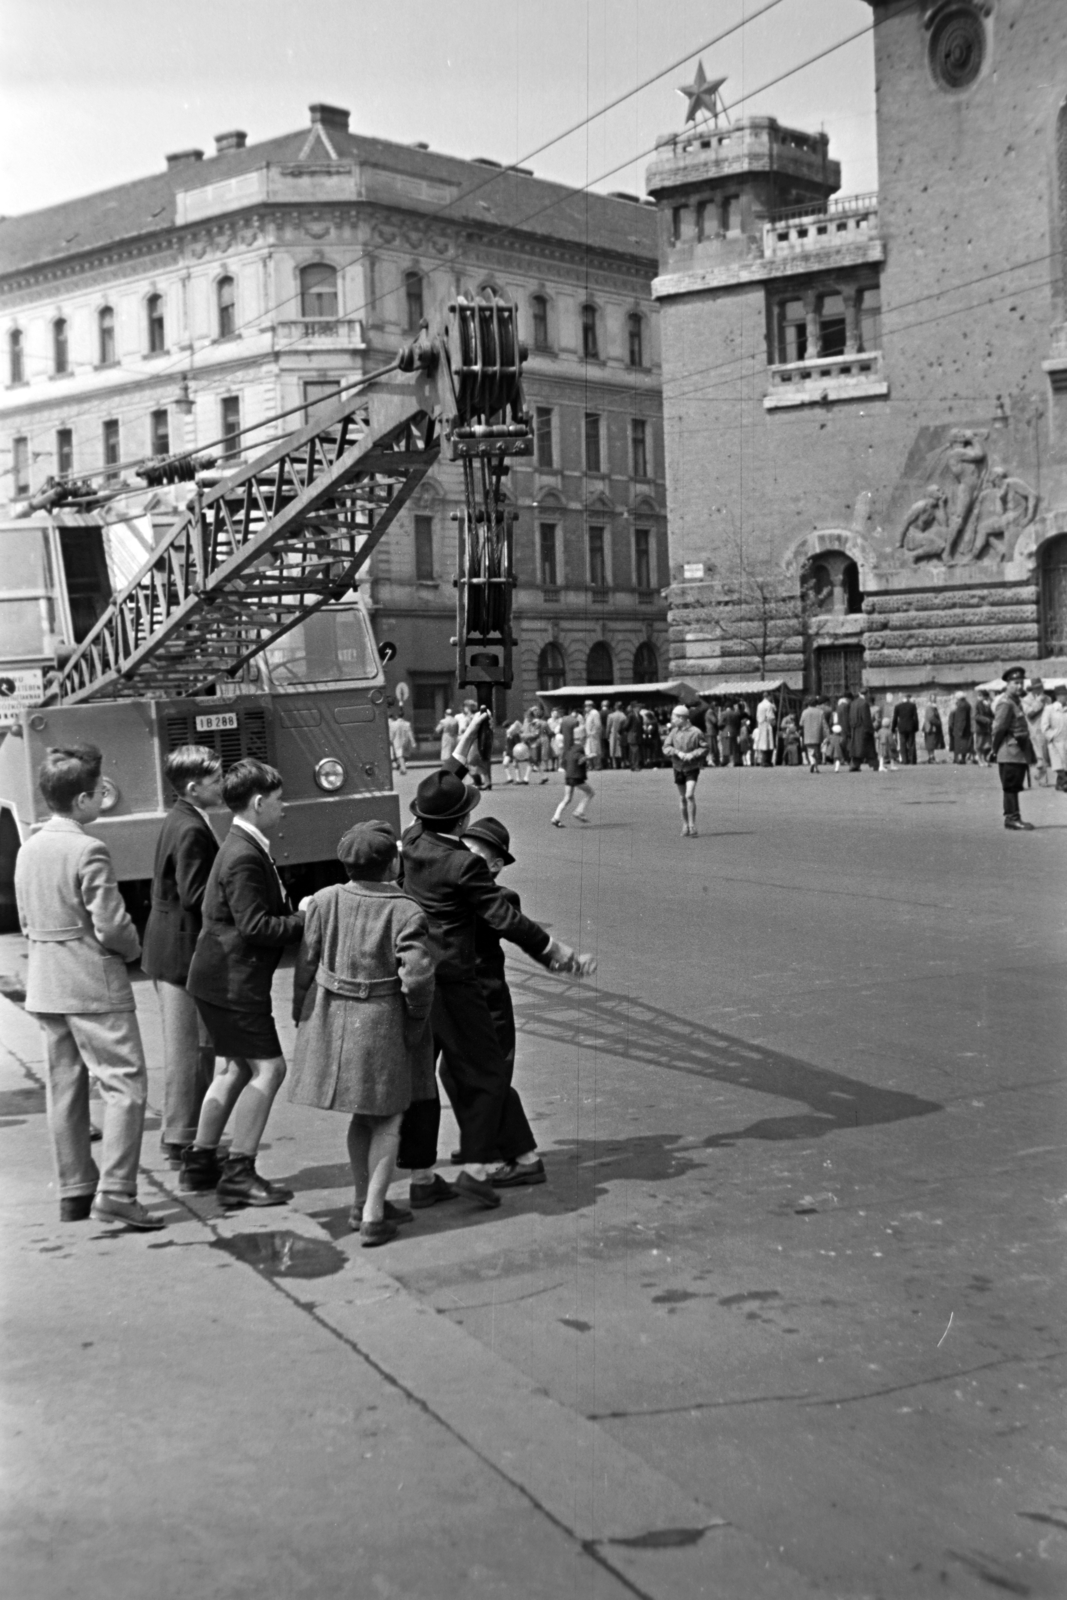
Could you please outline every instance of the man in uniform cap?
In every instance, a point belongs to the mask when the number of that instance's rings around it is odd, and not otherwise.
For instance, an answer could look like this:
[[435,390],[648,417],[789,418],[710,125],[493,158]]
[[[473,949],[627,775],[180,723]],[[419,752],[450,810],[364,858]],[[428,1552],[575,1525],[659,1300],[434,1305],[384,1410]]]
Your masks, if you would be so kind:
[[1003,794],[1004,826],[1013,831],[1033,831],[1033,825],[1021,819],[1018,796],[1026,782],[1033,757],[1028,724],[1022,706],[1025,671],[1022,667],[1011,667],[1004,672],[1005,690],[995,706],[991,745],[993,755],[997,763]]
[[[491,1208],[501,1202],[487,1172],[501,1157],[506,1163],[522,1152],[512,1149],[508,1117],[511,1070],[476,975],[475,932],[479,918],[536,959],[545,955],[554,962],[571,963],[575,954],[515,908],[493,878],[484,860],[462,844],[462,833],[481,796],[464,782],[466,757],[488,713],[482,712],[468,725],[448,762],[421,781],[411,808],[416,820],[403,836],[403,888],[427,913],[436,963],[436,986],[431,1017],[435,1051],[443,1055],[443,1076],[460,1128],[461,1171],[454,1187]],[[440,1106],[436,1101],[414,1103],[404,1118],[398,1164],[412,1170],[411,1203],[418,1208],[452,1196],[453,1189],[431,1171],[436,1161]]]

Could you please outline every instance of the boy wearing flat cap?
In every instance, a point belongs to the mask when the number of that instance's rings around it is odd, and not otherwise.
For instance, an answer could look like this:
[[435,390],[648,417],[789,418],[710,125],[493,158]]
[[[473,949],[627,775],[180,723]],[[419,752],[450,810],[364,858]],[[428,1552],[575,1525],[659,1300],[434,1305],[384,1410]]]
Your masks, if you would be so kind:
[[349,1114],[348,1145],[354,1181],[354,1203],[349,1222],[365,1247],[381,1245],[396,1234],[398,1222],[411,1220],[411,1212],[389,1204],[385,1195],[394,1171],[402,1116],[412,1100],[435,1097],[432,1043],[428,1022],[434,990],[434,970],[427,919],[418,905],[397,886],[397,837],[387,823],[375,821],[354,826],[342,838],[336,851],[350,881],[319,890],[307,903],[305,928],[294,979],[293,1016],[299,1026],[289,1090],[290,1101]]
[[416,820],[403,836],[403,887],[427,915],[436,965],[436,984],[431,1015],[434,1049],[444,1057],[442,1076],[460,1127],[461,1169],[454,1190],[432,1171],[437,1157],[439,1103],[413,1105],[403,1124],[399,1165],[412,1169],[411,1202],[425,1207],[458,1191],[492,1208],[501,1201],[489,1178],[489,1167],[520,1153],[508,1148],[504,1119],[512,1073],[476,976],[475,933],[479,918],[536,959],[546,955],[556,962],[570,963],[575,953],[517,910],[496,884],[483,859],[465,847],[461,836],[481,795],[463,782],[465,758],[488,713],[481,713],[467,726],[450,761],[422,781],[411,807]]

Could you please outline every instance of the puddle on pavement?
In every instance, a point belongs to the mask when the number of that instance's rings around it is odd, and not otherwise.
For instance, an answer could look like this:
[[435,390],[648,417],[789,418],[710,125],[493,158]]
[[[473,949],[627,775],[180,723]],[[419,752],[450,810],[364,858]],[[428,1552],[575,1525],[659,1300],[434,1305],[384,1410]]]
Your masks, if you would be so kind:
[[631,1537],[619,1537],[606,1541],[612,1544],[637,1549],[658,1549],[679,1548],[693,1545],[699,1542],[709,1530],[705,1527],[693,1528],[678,1527],[653,1530],[643,1534]]
[[268,1276],[307,1279],[321,1278],[340,1271],[349,1259],[338,1247],[326,1240],[312,1239],[286,1229],[267,1232],[245,1234],[213,1241],[209,1248],[224,1252],[249,1265]]

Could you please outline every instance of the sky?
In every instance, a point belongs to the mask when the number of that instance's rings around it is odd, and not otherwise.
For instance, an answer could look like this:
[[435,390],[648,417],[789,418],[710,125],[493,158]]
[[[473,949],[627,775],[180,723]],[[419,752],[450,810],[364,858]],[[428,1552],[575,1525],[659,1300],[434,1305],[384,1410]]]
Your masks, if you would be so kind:
[[[830,134],[830,154],[843,163],[842,193],[877,188],[872,40],[869,33],[796,72],[810,58],[871,25],[872,11],[860,0],[495,0],[168,0],[0,0],[0,216],[18,214],[163,170],[165,153],[195,146],[213,154],[216,133],[244,128],[251,143],[307,126],[309,103],[325,101],[351,110],[351,130],[404,143],[422,140],[448,154],[530,162],[538,175],[575,185],[644,192],[644,175],[656,137],[683,127],[686,104],[677,87],[690,81],[699,56],[708,77],[726,77],[723,93],[732,115],[775,115],[781,123]],[[585,122],[600,107],[626,93],[623,105]],[[665,67],[666,75],[635,94],[630,92]],[[745,19],[745,25],[717,44],[708,42]],[[579,121],[586,125],[562,140],[556,137]]]

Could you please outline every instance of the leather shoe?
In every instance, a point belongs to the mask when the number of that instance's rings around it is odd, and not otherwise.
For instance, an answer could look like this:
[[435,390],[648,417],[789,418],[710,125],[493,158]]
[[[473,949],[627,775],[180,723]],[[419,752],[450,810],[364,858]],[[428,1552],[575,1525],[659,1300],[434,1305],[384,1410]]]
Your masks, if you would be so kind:
[[409,1188],[409,1202],[413,1209],[426,1208],[435,1204],[452,1200],[457,1198],[457,1189],[435,1173],[432,1182],[420,1184],[412,1183]]
[[92,1203],[90,1215],[93,1221],[117,1224],[136,1231],[156,1231],[165,1228],[164,1220],[149,1213],[134,1196],[105,1193],[98,1193]]
[[361,1223],[359,1229],[361,1246],[367,1248],[382,1245],[395,1237],[399,1231],[397,1223],[388,1220],[374,1221],[369,1220]]
[[1013,831],[1034,831],[1034,825],[1025,821],[1020,817],[1013,817],[1005,817],[1005,827]]
[[188,1147],[178,1143],[161,1140],[160,1149],[170,1168],[176,1170],[181,1170],[184,1149]]
[[280,1185],[274,1185],[260,1175],[256,1170],[253,1158],[245,1155],[231,1156],[226,1160],[216,1187],[216,1194],[222,1203],[229,1206],[252,1206],[263,1207],[285,1204],[293,1198],[292,1191]]
[[461,1171],[455,1181],[455,1189],[457,1193],[476,1200],[486,1208],[500,1207],[501,1201],[492,1184],[487,1180],[479,1180],[466,1171]]
[[[413,1221],[413,1211],[386,1200],[384,1206],[384,1217],[386,1221],[402,1224]],[[358,1230],[362,1222],[363,1207],[354,1205],[349,1215],[349,1225],[353,1231]]]
[[91,1194],[65,1196],[60,1198],[60,1222],[74,1222],[87,1220],[90,1216],[95,1195]]
[[490,1172],[489,1179],[494,1188],[505,1188],[543,1184],[546,1180],[545,1167],[539,1158],[535,1163],[523,1164],[516,1162],[505,1163],[500,1167]]
[[189,1145],[182,1151],[179,1189],[184,1192],[206,1192],[215,1190],[221,1176],[222,1166],[216,1149],[200,1149],[194,1145]]

